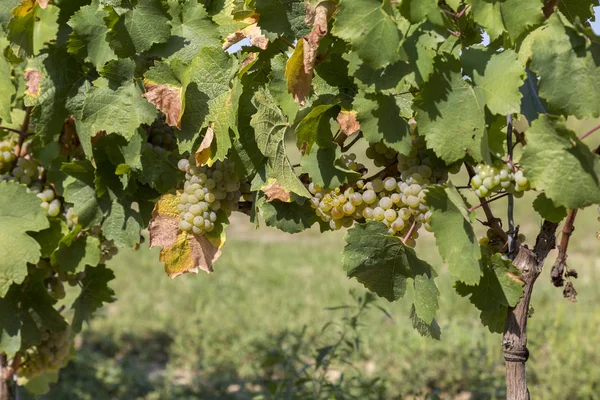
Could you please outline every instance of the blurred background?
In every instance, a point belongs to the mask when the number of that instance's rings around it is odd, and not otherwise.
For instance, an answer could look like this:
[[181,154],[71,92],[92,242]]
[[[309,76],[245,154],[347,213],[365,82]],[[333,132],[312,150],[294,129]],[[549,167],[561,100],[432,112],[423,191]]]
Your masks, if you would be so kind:
[[[118,301],[102,308],[76,341],[77,354],[60,375],[60,382],[43,399],[433,399],[504,399],[504,368],[500,335],[491,333],[480,324],[478,312],[466,299],[455,295],[452,279],[438,257],[433,236],[424,232],[417,242],[417,254],[437,268],[441,301],[437,319],[442,331],[441,342],[420,337],[413,329],[409,318],[410,296],[393,304],[369,295],[357,281],[348,279],[341,267],[340,253],[344,245],[343,231],[320,234],[316,228],[294,236],[263,226],[257,231],[245,215],[234,213],[226,244],[212,274],[188,275],[169,280],[158,260],[159,249],[148,249],[147,242],[137,251],[123,251],[108,263],[117,276],[112,283]],[[568,265],[580,273],[575,283],[579,301],[572,303],[563,298],[562,289],[551,286],[549,273],[557,252],[551,252],[533,294],[534,313],[528,325],[530,357],[527,368],[532,399],[600,399],[600,338],[599,243],[596,236],[600,226],[598,209],[591,207],[579,213],[569,249]],[[517,221],[529,244],[533,243],[542,220],[530,207],[536,194],[531,192],[517,202]],[[599,121],[570,121],[571,128],[581,136]],[[468,177],[463,173],[450,177],[456,185],[467,185]],[[498,216],[505,215],[505,198],[493,204]],[[598,145],[600,137],[591,136],[589,146]],[[483,236],[485,228],[480,225],[478,233]]]

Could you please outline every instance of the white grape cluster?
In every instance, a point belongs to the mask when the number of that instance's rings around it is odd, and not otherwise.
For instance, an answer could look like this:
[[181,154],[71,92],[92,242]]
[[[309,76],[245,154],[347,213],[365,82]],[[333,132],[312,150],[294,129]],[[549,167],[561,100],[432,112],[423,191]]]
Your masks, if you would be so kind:
[[366,151],[366,156],[371,159],[376,167],[381,167],[389,165],[394,162],[398,154],[395,150],[389,148],[382,142],[378,142],[376,143],[370,143]]
[[29,348],[23,355],[22,362],[17,372],[20,377],[30,379],[47,372],[57,371],[66,365],[71,351],[72,343],[70,326],[62,332],[52,332],[46,329],[42,329],[41,334],[41,343],[36,346]]
[[90,228],[89,233],[92,236],[97,237],[100,241],[100,264],[103,264],[112,259],[118,252],[118,248],[115,244],[113,240],[106,239],[102,233],[101,226],[99,225],[95,225]]
[[211,167],[205,166],[196,166],[193,159],[183,159],[178,162],[178,168],[185,173],[184,191],[179,194],[179,201],[177,208],[181,218],[179,228],[184,231],[199,235],[214,230],[219,214],[229,217],[232,211],[237,210],[240,194],[240,182],[233,168],[233,164],[227,160],[215,162]]
[[78,217],[74,210],[74,207],[69,203],[65,204],[65,214],[64,214],[67,225],[69,229],[73,229],[78,223]]
[[173,128],[167,125],[163,118],[159,118],[151,125],[147,128],[148,138],[145,146],[159,155],[165,155],[175,149],[176,143]]
[[[408,246],[414,247],[419,236],[418,230],[422,227],[430,232],[431,228],[429,224],[431,213],[425,203],[426,189],[428,185],[443,182],[447,179],[448,171],[442,167],[437,167],[435,162],[425,149],[422,139],[414,138],[412,150],[408,155],[396,154],[396,159],[398,163],[398,175],[392,176],[378,177],[370,181],[359,180],[355,183],[355,187],[339,188],[332,190],[326,190],[313,183],[309,184],[308,189],[312,195],[311,204],[318,216],[333,230],[351,226],[354,221],[378,221],[384,223],[389,229],[390,234],[404,237]],[[388,154],[381,150],[378,154]],[[410,231],[411,235],[407,237]]]
[[490,196],[494,193],[504,190],[509,193],[513,193],[517,197],[521,197],[525,191],[530,189],[529,181],[524,175],[522,170],[517,170],[515,173],[507,163],[493,165],[481,164],[474,167],[475,174],[471,179],[470,184],[474,192],[478,197],[483,198]]
[[0,172],[3,172],[9,169],[12,165],[17,156],[14,153],[15,142],[9,138],[0,141]]

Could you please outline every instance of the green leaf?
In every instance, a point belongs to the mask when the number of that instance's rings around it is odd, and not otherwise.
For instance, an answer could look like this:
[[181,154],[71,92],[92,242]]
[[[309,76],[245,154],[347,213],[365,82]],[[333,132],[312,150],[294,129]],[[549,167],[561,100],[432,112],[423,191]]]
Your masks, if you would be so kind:
[[485,104],[491,113],[504,115],[520,112],[522,94],[519,90],[524,83],[525,69],[519,60],[517,54],[512,50],[508,49],[501,52],[493,52],[482,47],[472,47],[463,52],[461,59],[464,70],[473,79],[474,89],[480,104]]
[[151,53],[161,57],[181,60],[184,64],[189,64],[193,59],[201,50],[204,46],[220,46],[221,42],[216,25],[211,20],[203,5],[196,0],[189,0],[179,4],[173,5],[174,1],[170,3],[170,13],[172,17],[170,22],[171,28],[171,36],[167,42],[156,45],[152,48]]
[[289,127],[288,121],[282,111],[276,104],[273,98],[267,89],[260,89],[254,96],[252,101],[257,110],[256,114],[251,118],[251,125],[255,131],[256,142],[261,152],[267,159],[267,178],[272,178],[276,179],[280,186],[289,192],[293,192],[302,197],[310,197],[310,194],[297,177],[290,163],[286,153],[285,144],[285,133]]
[[256,11],[260,16],[258,25],[269,40],[273,41],[280,36],[284,36],[290,38],[299,38],[307,35],[310,31],[310,27],[306,25],[305,20],[306,13],[304,0],[256,0]]
[[555,206],[563,206],[568,209],[574,209],[600,203],[600,185],[598,175],[600,169],[597,156],[567,128],[563,117],[557,117],[542,115],[537,119],[527,131],[527,144],[524,149],[520,164],[523,169],[533,188],[544,191],[547,198],[551,199]]
[[592,18],[594,15],[593,7],[599,5],[597,0],[570,0],[568,1],[562,1],[558,3],[558,8],[562,14],[564,14],[570,22],[574,23],[578,17],[582,24],[583,23]]
[[0,260],[0,297],[4,297],[13,283],[21,283],[27,275],[27,263],[36,263],[40,257],[41,251],[39,244],[25,232],[38,232],[50,227],[45,211],[41,206],[41,201],[35,194],[27,193],[25,185],[9,182],[0,182],[0,252],[2,256]]
[[544,19],[542,11],[543,4],[541,0],[531,0],[525,2],[518,0],[490,1],[486,0],[467,0],[467,3],[471,5],[471,12],[476,23],[482,26],[489,35],[491,40],[494,41],[506,31],[514,44],[522,35],[534,27],[542,23]]
[[27,318],[23,314],[27,314],[34,326],[26,327],[25,321],[22,328],[22,339],[26,342],[26,335],[30,335],[38,337],[40,328],[43,327],[54,332],[59,332],[63,331],[67,328],[67,324],[64,318],[54,307],[57,302],[49,293],[44,281],[47,275],[46,271],[39,269],[29,275],[26,281],[22,286],[21,303],[21,307],[23,319]]
[[0,3],[0,26],[5,32],[8,23],[12,16],[11,11],[19,4],[20,0],[5,0]]
[[542,99],[540,99],[538,92],[538,81],[536,76],[532,73],[530,69],[527,69],[527,76],[522,87],[520,89],[523,96],[522,99],[520,113],[523,114],[530,124],[539,116],[537,115],[546,113],[546,108]]
[[298,103],[295,102],[292,94],[288,91],[287,80],[285,74],[288,57],[284,54],[279,54],[271,59],[271,70],[269,74],[269,89],[273,97],[281,108],[290,121],[294,121],[297,113],[298,113]]
[[57,19],[59,9],[51,4],[42,10],[35,0],[24,0],[11,11],[12,17],[7,25],[8,37],[11,43],[11,46],[17,55],[23,58],[39,53],[42,48],[44,43],[55,39],[58,29]]
[[105,303],[110,303],[114,301],[114,291],[108,287],[108,282],[114,279],[114,273],[104,265],[100,265],[96,267],[86,267],[85,272],[85,276],[81,283],[82,287],[81,292],[73,304],[72,308],[75,312],[72,324],[72,328],[75,333],[80,332],[84,321],[87,321],[92,314]]
[[296,128],[297,145],[299,149],[305,148],[305,154],[309,154],[314,142],[320,147],[325,147],[330,145],[333,139],[330,122],[331,118],[336,116],[340,109],[334,104],[324,104],[313,107],[310,111],[298,124]]
[[30,234],[41,246],[41,258],[49,258],[59,245],[59,243],[64,235],[68,233],[68,228],[65,222],[59,219],[51,219],[49,228],[39,232],[35,232]]
[[555,13],[548,21],[547,25],[538,33],[532,46],[533,51],[531,63],[531,69],[540,78],[539,85],[539,95],[548,102],[549,108],[566,116],[574,116],[580,119],[587,117],[600,117],[600,66],[598,66],[598,58],[600,54],[600,44],[592,42],[585,37],[580,35],[568,23],[564,23],[560,15]]
[[111,204],[109,212],[102,224],[102,231],[104,236],[109,240],[113,240],[118,247],[129,248],[134,248],[140,241],[141,220],[138,213],[133,210],[129,207],[125,208],[120,202],[115,200]]
[[316,221],[316,215],[309,202],[305,200],[302,205],[296,201],[286,203],[275,200],[271,202],[267,202],[265,197],[260,197],[256,205],[267,226],[274,227],[285,232],[293,234],[301,232],[311,227]]
[[121,86],[124,86],[133,81],[136,67],[135,62],[130,59],[118,59],[116,60],[109,60],[99,71],[102,77],[106,78],[109,88],[116,90]]
[[566,208],[562,206],[555,206],[553,202],[546,197],[545,193],[541,193],[536,198],[533,203],[533,208],[539,213],[542,218],[551,222],[559,223],[567,216],[568,212]]
[[0,297],[0,353],[6,353],[9,358],[13,357],[20,349],[21,345],[21,319],[19,313],[19,305],[20,287],[17,285],[12,285],[4,297]]
[[414,109],[416,113],[415,117],[419,130],[426,140],[428,148],[432,148],[438,156],[448,163],[455,162],[469,156],[475,160],[480,161],[487,156],[488,151],[485,136],[486,125],[484,107],[479,102],[473,87],[463,79],[459,64],[438,63],[436,72],[424,86],[415,100]]
[[92,63],[99,70],[103,67],[106,62],[117,57],[106,40],[109,30],[105,23],[104,19],[110,14],[100,7],[99,0],[94,0],[91,4],[80,8],[71,18],[68,24],[73,30],[69,37],[68,46],[69,53],[80,54],[85,55],[85,60]]
[[437,0],[405,0],[401,2],[400,8],[402,15],[412,23],[417,23],[426,19],[435,24],[443,26],[444,22],[442,16],[442,12],[438,6]]
[[339,187],[343,184],[360,178],[361,174],[347,169],[338,161],[342,154],[341,149],[336,145],[331,145],[326,147],[321,147],[310,153],[301,157],[301,163],[302,171],[307,173],[314,183],[324,188],[334,189]]
[[12,123],[11,114],[11,108],[12,98],[16,93],[16,89],[12,81],[10,65],[6,60],[4,56],[0,55],[0,119],[9,123]]
[[110,15],[111,25],[111,29],[108,34],[107,39],[111,47],[118,56],[122,58],[126,58],[135,54],[144,52],[150,49],[153,44],[166,42],[171,37],[171,31],[168,18],[164,11],[160,0],[139,0],[135,7],[120,14],[114,11]]
[[51,261],[53,266],[59,267],[62,271],[75,273],[84,271],[87,265],[94,266],[100,262],[100,242],[97,237],[86,235],[78,236],[79,230],[74,230],[62,239],[57,250],[52,254]]
[[150,125],[156,117],[158,111],[147,101],[142,96],[142,91],[137,84],[129,84],[114,90],[107,88],[93,87],[87,92],[82,112],[81,131],[78,129],[81,141],[90,141],[100,130],[109,133],[116,133],[127,139],[131,139],[140,125],[145,124]]
[[482,275],[481,260],[482,256],[479,244],[470,220],[470,214],[464,200],[452,183],[448,182],[447,187],[435,186],[428,188],[426,199],[431,213],[430,224],[436,239],[436,243],[441,257],[449,266],[449,270],[452,276],[468,285],[472,285],[478,283]]
[[410,315],[413,327],[420,335],[424,337],[428,337],[436,340],[440,340],[441,336],[441,330],[436,320],[434,318],[430,324],[428,324],[417,316],[416,309],[414,303],[411,308]]
[[402,37],[395,20],[394,10],[388,0],[343,0],[339,7],[332,30],[333,34],[349,42],[362,60],[368,65],[374,69],[382,68],[399,60],[399,49]]
[[455,285],[457,291],[461,296],[465,297],[470,295],[470,300],[481,312],[481,318],[483,323],[493,332],[501,333],[504,328],[504,322],[507,314],[508,308],[516,306],[523,294],[523,287],[524,283],[519,279],[519,270],[513,265],[511,261],[504,259],[501,254],[494,254],[488,261],[489,265],[484,268],[482,277],[477,285],[470,286],[458,281]]
[[78,218],[78,224],[85,228],[97,224],[102,220],[103,214],[100,208],[96,194],[96,190],[94,182],[94,169],[88,161],[73,161],[62,166],[61,170],[70,176],[67,179],[64,184],[64,191],[63,195],[66,202],[74,205],[74,211]]
[[439,307],[439,291],[436,286],[433,278],[433,274],[422,273],[414,276],[414,293],[415,291],[414,305],[417,316],[428,325],[432,323]]
[[59,379],[59,371],[52,371],[50,372],[46,372],[27,380],[24,386],[26,388],[27,392],[37,396],[43,395],[49,392],[51,388],[51,385],[57,383]]
[[382,140],[388,146],[401,153],[408,154],[410,151],[412,141],[410,134],[410,127],[405,119],[401,115],[401,110],[396,98],[390,95],[374,94],[369,94],[359,91],[358,95],[354,98],[353,108],[357,110],[357,119],[360,123],[363,134],[366,140],[372,143],[378,142]]
[[418,258],[413,250],[405,246],[400,238],[390,235],[387,227],[383,224],[375,221],[364,224],[359,224],[348,230],[345,240],[347,243],[342,253],[343,257],[343,266],[349,277],[354,277],[370,290],[391,302],[403,297],[405,293],[408,278],[419,279],[419,285],[415,283],[416,297],[420,299],[420,304],[417,310],[423,314],[420,318],[429,317],[433,308],[437,309],[437,293],[432,299],[428,294],[433,294],[432,284],[421,280],[433,279],[434,272],[431,266]]

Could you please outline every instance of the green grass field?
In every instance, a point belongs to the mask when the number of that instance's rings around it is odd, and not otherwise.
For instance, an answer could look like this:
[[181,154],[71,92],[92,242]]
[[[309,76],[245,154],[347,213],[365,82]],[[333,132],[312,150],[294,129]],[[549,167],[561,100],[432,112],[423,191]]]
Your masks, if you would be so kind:
[[[284,394],[269,395],[269,385],[287,378],[286,360],[298,359],[311,364],[318,348],[335,340],[337,328],[319,332],[328,321],[339,323],[347,312],[324,308],[354,303],[348,291],[365,292],[357,282],[347,279],[340,265],[340,252],[343,247],[343,232],[321,235],[313,230],[293,236],[264,227],[257,231],[246,221],[237,218],[228,231],[229,239],[213,274],[189,275],[170,280],[158,260],[158,249],[149,250],[145,244],[139,252],[121,252],[110,264],[117,276],[113,284],[118,301],[104,308],[77,341],[78,355],[62,373],[60,382],[45,399],[234,399],[301,398],[293,389]],[[381,298],[376,304],[388,310],[392,320],[376,308],[368,310],[359,329],[361,348],[350,356],[352,367],[341,363],[331,366],[327,380],[352,377],[363,383],[379,377],[378,387],[355,397],[348,393],[343,398],[377,398],[394,399],[438,395],[442,398],[502,398],[504,382],[500,335],[490,333],[480,325],[477,312],[468,300],[453,294],[452,280],[439,262],[431,236],[422,236],[417,247],[418,253],[434,265],[440,274],[441,306],[438,317],[442,332],[442,341],[421,338],[412,328],[408,317],[410,300],[390,304]],[[529,324],[529,347],[532,354],[528,366],[532,399],[600,399],[600,338],[598,334],[600,294],[594,283],[598,281],[597,210],[587,209],[579,216],[569,262],[581,274],[576,286],[579,301],[574,304],[563,299],[561,291],[549,283],[549,272],[554,253],[550,257],[533,297],[534,315]],[[528,223],[521,227],[531,240],[539,221],[524,215]],[[303,339],[297,338],[306,325]]]

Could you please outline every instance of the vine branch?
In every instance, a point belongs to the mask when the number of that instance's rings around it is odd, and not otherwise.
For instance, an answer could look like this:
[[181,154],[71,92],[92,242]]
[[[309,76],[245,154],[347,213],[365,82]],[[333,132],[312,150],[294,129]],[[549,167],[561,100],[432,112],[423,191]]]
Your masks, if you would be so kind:
[[[514,195],[509,192],[508,197],[507,211],[508,229],[508,236],[507,240],[508,248],[508,254],[509,258],[514,259],[515,253],[515,237],[514,214]],[[508,159],[511,167],[514,171],[513,156],[513,147],[512,143],[513,133],[513,124],[512,115],[508,113],[507,118],[507,139]]]
[[483,201],[479,204],[468,209],[469,213],[475,210],[485,206],[493,202],[502,198],[511,195],[508,193],[503,193],[491,198],[488,200],[483,199]]
[[344,146],[342,146],[341,150],[342,152],[346,152],[352,148],[363,136],[362,132],[359,132],[356,136],[348,145]]
[[579,209],[575,209],[570,211],[565,221],[565,223],[562,229],[562,234],[560,243],[558,247],[558,254],[551,272],[551,280],[555,287],[560,287],[564,285],[564,270],[566,266],[567,252],[570,239],[574,230],[574,223]]

